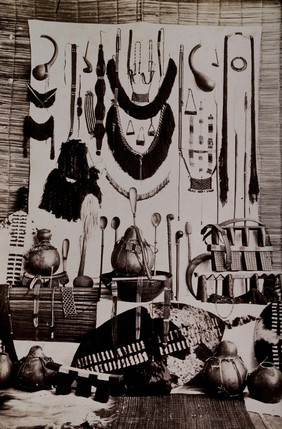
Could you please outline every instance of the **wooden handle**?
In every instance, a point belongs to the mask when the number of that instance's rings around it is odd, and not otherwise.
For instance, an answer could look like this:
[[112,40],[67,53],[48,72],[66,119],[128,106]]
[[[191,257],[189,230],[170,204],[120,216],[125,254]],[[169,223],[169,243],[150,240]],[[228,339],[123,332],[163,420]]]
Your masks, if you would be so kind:
[[63,271],[67,271],[67,262],[69,250],[70,244],[69,239],[64,239],[62,245],[62,255]]
[[135,226],[135,221],[137,205],[137,191],[135,187],[131,187],[129,190],[129,197],[131,209],[133,216],[133,222]]

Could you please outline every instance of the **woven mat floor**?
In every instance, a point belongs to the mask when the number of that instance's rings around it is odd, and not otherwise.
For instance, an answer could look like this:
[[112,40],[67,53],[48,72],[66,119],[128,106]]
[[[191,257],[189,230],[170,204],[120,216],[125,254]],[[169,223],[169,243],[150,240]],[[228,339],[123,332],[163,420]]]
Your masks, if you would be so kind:
[[112,429],[124,428],[122,429],[162,429],[166,428],[173,429],[251,429],[255,428],[246,410],[243,399],[225,399],[213,398],[201,395],[192,395],[173,394],[169,396],[139,397],[119,397],[115,398],[116,418],[108,427]]

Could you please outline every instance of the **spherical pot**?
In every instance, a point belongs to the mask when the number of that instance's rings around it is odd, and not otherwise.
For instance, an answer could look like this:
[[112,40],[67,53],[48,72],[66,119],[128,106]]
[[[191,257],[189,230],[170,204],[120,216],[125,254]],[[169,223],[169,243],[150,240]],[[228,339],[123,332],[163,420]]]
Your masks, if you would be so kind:
[[252,373],[248,375],[247,381],[247,385],[250,396],[255,399],[265,403],[275,403],[279,402],[282,398],[282,375],[280,371],[276,368],[272,362],[261,362],[257,367]]
[[8,383],[10,379],[12,372],[12,363],[8,354],[4,352],[1,352],[0,355],[0,387],[5,387]]
[[239,356],[233,357],[223,357],[211,356],[205,363],[203,370],[204,379],[206,390],[210,393],[230,397],[237,396],[242,393],[246,385],[247,370],[243,362]]
[[145,268],[145,261],[150,272],[154,264],[154,254],[149,244],[143,239],[141,230],[139,229],[141,239],[143,248],[143,253],[136,231],[136,227],[130,226],[125,232],[124,236],[115,244],[114,249],[111,256],[111,263],[113,268],[116,272],[121,273],[128,275],[143,275],[146,273]]
[[217,394],[229,397],[237,396],[241,394],[246,386],[247,370],[242,360],[238,355],[238,351],[236,346],[232,341],[223,340],[218,346],[213,356],[207,359],[204,365],[203,372],[204,381],[208,392],[212,394]]
[[51,274],[56,272],[59,267],[60,263],[60,256],[56,248],[50,244],[51,234],[50,230],[46,229],[42,229],[37,232],[37,239],[39,243],[32,248],[28,253],[26,266],[27,270],[33,274],[37,275],[50,276]]

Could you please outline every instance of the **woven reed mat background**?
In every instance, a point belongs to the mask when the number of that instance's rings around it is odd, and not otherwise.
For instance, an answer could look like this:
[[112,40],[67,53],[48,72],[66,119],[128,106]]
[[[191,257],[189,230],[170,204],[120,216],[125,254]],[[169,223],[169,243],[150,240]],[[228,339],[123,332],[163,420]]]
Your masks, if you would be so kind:
[[281,0],[228,0],[191,0],[187,1],[145,0],[1,0],[0,33],[0,136],[1,140],[0,149],[0,219],[4,219],[9,213],[14,211],[18,188],[24,185],[28,187],[29,175],[29,160],[23,157],[23,118],[28,112],[28,104],[26,98],[26,85],[29,81],[30,71],[30,49],[27,19],[91,23],[120,23],[142,21],[165,24],[210,25],[262,25],[262,52],[259,106],[258,147],[258,160],[260,183],[260,220],[268,226],[272,243],[274,247],[274,268],[281,268],[282,264],[281,238],[282,220],[281,208],[282,204],[282,168],[280,136],[280,118],[281,114],[280,99],[281,15]]
[[169,396],[145,397],[121,397],[115,398],[116,418],[108,427],[112,429],[122,428],[131,429],[162,429],[166,428],[173,429],[214,429],[255,429],[246,410],[243,400],[235,399],[223,399],[213,398],[202,395],[188,395],[174,394]]

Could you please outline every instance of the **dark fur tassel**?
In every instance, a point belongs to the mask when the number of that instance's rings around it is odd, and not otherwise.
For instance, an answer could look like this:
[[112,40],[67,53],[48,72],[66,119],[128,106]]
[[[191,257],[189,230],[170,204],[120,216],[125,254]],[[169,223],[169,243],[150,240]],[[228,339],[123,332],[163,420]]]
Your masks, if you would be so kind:
[[86,144],[78,140],[73,139],[61,144],[61,149],[60,154],[58,158],[58,168],[61,174],[66,177],[70,178],[74,180],[79,180],[86,179],[88,175],[87,150]]
[[176,76],[177,72],[177,68],[174,60],[170,58],[168,64],[167,72],[164,78],[157,94],[153,101],[145,105],[139,105],[132,102],[129,98],[116,75],[116,65],[113,59],[109,60],[107,67],[107,74],[113,94],[114,93],[117,88],[118,98],[118,104],[127,114],[136,119],[142,120],[149,119],[157,115],[160,110],[169,98]]
[[[106,122],[106,127],[108,138],[108,143],[115,159],[122,169],[122,170],[126,172],[133,178],[137,180],[143,180],[152,176],[158,169],[166,158],[171,142],[172,135],[175,127],[174,117],[170,106],[167,103],[164,108],[158,129],[154,141],[145,153],[141,154],[139,152],[133,151],[124,138],[122,130],[120,128],[118,113],[115,105],[112,105],[108,112]],[[116,127],[112,127],[114,123]]]
[[55,215],[56,218],[62,218],[71,221],[75,221],[80,218],[81,205],[86,195],[92,193],[98,200],[99,204],[101,204],[102,198],[102,194],[98,185],[97,181],[99,177],[98,174],[98,170],[93,167],[90,167],[88,173],[88,177],[74,182],[75,183],[69,181],[62,175],[58,169],[53,169],[48,176],[44,188],[39,208],[47,211]]
[[220,200],[224,206],[227,201],[227,194],[229,190],[229,180],[227,170],[228,141],[228,123],[227,116],[228,104],[227,100],[228,84],[227,76],[228,64],[228,36],[225,36],[224,43],[224,68],[223,97],[222,132],[222,142],[219,160],[220,197]]
[[251,50],[252,68],[251,83],[252,81],[251,104],[251,163],[250,170],[249,193],[249,198],[252,204],[257,200],[259,192],[259,185],[257,173],[256,158],[256,128],[255,105],[255,72],[254,67],[255,69],[254,58],[254,40],[252,36],[250,36]]
[[92,167],[88,169],[90,170],[89,171],[88,188],[87,193],[91,193],[97,197],[100,206],[102,202],[102,193],[99,186],[97,182],[99,178],[99,170],[98,170],[94,167]]

